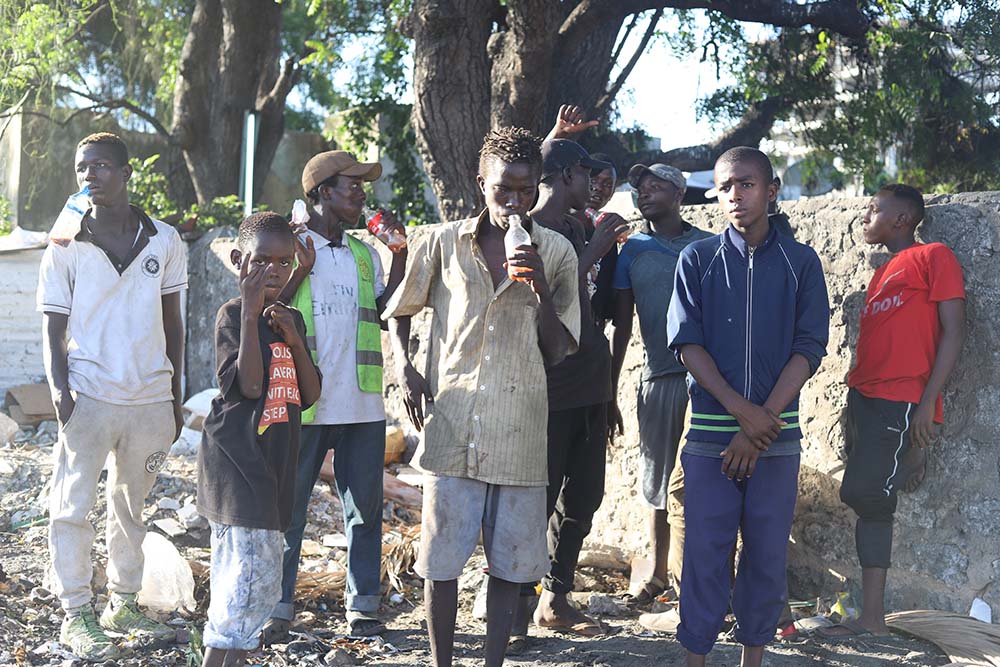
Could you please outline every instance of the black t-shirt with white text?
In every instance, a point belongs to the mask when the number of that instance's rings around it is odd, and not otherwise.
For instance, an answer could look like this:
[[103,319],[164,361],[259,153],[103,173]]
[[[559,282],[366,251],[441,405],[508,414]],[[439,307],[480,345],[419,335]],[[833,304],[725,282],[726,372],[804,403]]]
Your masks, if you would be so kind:
[[[218,311],[215,330],[217,376],[220,392],[213,400],[203,428],[203,437],[198,457],[198,486],[197,507],[201,515],[217,523],[253,528],[285,531],[290,523],[297,466],[302,410],[308,407],[301,404],[296,366],[289,347],[261,316],[257,322],[264,374],[261,396],[253,400],[241,395],[237,375],[237,363],[241,334],[241,300],[237,298],[225,303]],[[305,339],[305,324],[301,313],[291,308],[299,334]]]

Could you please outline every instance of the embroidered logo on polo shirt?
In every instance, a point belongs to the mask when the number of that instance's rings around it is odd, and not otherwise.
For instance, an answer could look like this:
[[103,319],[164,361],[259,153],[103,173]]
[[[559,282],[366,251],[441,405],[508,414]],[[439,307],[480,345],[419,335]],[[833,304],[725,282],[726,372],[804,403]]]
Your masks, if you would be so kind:
[[156,277],[160,271],[160,263],[158,259],[155,255],[149,254],[141,261],[141,266],[143,273],[149,277]]
[[149,474],[156,473],[162,467],[166,459],[166,453],[161,451],[160,452],[156,452],[148,457],[145,462],[145,469]]

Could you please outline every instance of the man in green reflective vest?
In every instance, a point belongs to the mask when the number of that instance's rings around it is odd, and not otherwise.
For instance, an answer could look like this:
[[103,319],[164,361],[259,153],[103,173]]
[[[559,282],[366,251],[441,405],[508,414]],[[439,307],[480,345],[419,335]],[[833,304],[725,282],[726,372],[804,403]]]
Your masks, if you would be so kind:
[[[281,600],[264,630],[266,642],[284,637],[294,617],[294,593],[309,499],[328,450],[334,450],[334,475],[343,510],[348,553],[345,605],[351,635],[376,635],[386,628],[379,619],[385,413],[383,401],[380,315],[384,304],[404,276],[406,249],[393,255],[387,282],[376,249],[344,232],[345,225],[353,225],[360,219],[366,199],[363,185],[380,177],[382,170],[380,163],[360,163],[346,151],[328,151],[312,157],[303,169],[302,186],[309,204],[308,229],[299,235],[296,270],[278,299],[299,309],[305,319],[309,343],[325,381],[321,400],[302,415],[302,429],[292,524],[286,533]],[[390,225],[398,225],[391,213],[385,210],[383,220]]]

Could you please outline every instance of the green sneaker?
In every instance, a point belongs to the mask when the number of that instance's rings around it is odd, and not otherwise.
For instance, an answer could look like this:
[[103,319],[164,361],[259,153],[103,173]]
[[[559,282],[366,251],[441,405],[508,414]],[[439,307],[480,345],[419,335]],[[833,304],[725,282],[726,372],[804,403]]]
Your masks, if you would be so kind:
[[66,616],[62,624],[60,632],[60,642],[66,646],[78,657],[87,661],[97,662],[119,657],[119,649],[103,631],[99,625],[93,608],[88,605],[78,613]]
[[175,630],[168,626],[150,619],[141,612],[138,607],[135,594],[123,595],[112,593],[100,618],[100,626],[106,630],[113,632],[145,639],[166,640],[173,640],[176,635]]

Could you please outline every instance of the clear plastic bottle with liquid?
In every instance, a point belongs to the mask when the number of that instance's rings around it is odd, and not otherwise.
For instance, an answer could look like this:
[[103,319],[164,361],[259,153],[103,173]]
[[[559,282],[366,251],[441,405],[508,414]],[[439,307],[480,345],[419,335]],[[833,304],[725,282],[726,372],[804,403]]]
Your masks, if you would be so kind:
[[[524,228],[521,216],[517,215],[512,215],[508,217],[508,228],[504,238],[505,251],[508,262],[512,259],[517,252],[518,247],[531,244],[531,237],[527,230]],[[524,279],[519,276],[521,269],[508,263],[508,275],[512,280],[523,281]]]
[[58,216],[49,233],[49,240],[65,247],[80,232],[82,220],[90,206],[89,198],[90,190],[86,184],[80,191],[70,196]]
[[407,246],[407,240],[405,234],[398,227],[388,225],[384,220],[384,212],[382,209],[374,210],[365,206],[364,213],[365,217],[368,218],[367,225],[368,230],[388,247],[393,253],[397,253]]

